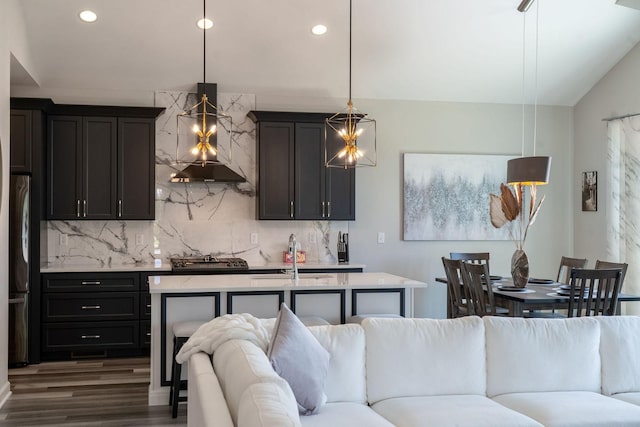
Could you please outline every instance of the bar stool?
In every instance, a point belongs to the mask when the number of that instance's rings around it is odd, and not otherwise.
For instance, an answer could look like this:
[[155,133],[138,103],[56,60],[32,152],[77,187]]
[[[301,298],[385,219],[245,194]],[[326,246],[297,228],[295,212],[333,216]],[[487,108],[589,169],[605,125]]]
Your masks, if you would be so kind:
[[172,368],[171,373],[171,383],[169,403],[172,407],[172,418],[177,418],[178,406],[179,402],[187,400],[187,396],[180,396],[180,390],[186,390],[187,381],[181,381],[181,369],[182,365],[176,362],[176,356],[181,348],[197,329],[206,322],[196,321],[188,321],[184,322],[177,322],[172,325],[172,329],[174,337],[173,342]]

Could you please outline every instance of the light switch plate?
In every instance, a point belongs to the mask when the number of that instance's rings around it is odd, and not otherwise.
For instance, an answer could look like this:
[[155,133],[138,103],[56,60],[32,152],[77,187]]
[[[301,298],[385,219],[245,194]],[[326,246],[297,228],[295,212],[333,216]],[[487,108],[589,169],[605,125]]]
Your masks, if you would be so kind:
[[59,242],[60,246],[67,246],[68,244],[68,235],[63,233],[61,233],[59,237]]
[[309,234],[309,243],[315,244],[316,242],[317,244],[317,239],[315,231],[310,231]]
[[378,244],[384,244],[385,242],[385,233],[383,232],[378,232],[377,241]]
[[250,243],[253,244],[258,244],[258,233],[254,232],[250,234]]
[[135,244],[138,246],[144,245],[144,235],[142,234],[136,234],[135,237]]

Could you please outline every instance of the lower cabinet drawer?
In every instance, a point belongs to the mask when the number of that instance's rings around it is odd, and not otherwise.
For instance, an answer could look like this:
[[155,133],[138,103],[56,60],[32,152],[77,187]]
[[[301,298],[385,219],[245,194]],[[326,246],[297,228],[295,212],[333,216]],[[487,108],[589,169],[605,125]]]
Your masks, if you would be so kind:
[[121,322],[73,322],[58,324],[43,324],[43,351],[80,350],[113,349],[122,349],[139,347],[139,321],[123,321]]
[[43,294],[43,322],[110,320],[133,320],[139,318],[139,292],[107,292],[105,293],[63,293]]
[[140,346],[144,348],[149,348],[151,343],[151,320],[141,320],[140,323]]

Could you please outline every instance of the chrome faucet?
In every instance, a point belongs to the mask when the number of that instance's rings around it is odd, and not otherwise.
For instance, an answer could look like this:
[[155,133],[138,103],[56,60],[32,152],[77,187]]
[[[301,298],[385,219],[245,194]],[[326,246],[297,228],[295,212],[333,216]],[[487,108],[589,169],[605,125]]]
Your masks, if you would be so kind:
[[296,281],[299,277],[298,273],[297,258],[297,244],[295,234],[292,233],[289,238],[289,247],[291,248],[292,254],[293,259],[291,260],[293,261],[292,268],[292,278]]

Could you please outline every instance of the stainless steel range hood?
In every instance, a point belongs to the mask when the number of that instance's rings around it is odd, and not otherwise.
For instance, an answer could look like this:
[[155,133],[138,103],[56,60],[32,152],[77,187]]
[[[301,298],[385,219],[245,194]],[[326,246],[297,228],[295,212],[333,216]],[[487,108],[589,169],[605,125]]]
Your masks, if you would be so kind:
[[246,182],[246,179],[225,165],[217,164],[208,164],[203,167],[199,164],[194,164],[188,166],[170,179],[170,182],[237,182]]
[[[196,161],[171,177],[170,182],[176,183],[187,182],[218,182],[222,183],[229,182],[246,182],[246,179],[224,164],[212,163],[208,163],[204,165]],[[213,83],[197,83],[197,99],[201,99],[205,92],[210,103],[217,106],[217,84]],[[211,138],[211,142],[215,147],[217,135],[215,133]]]

